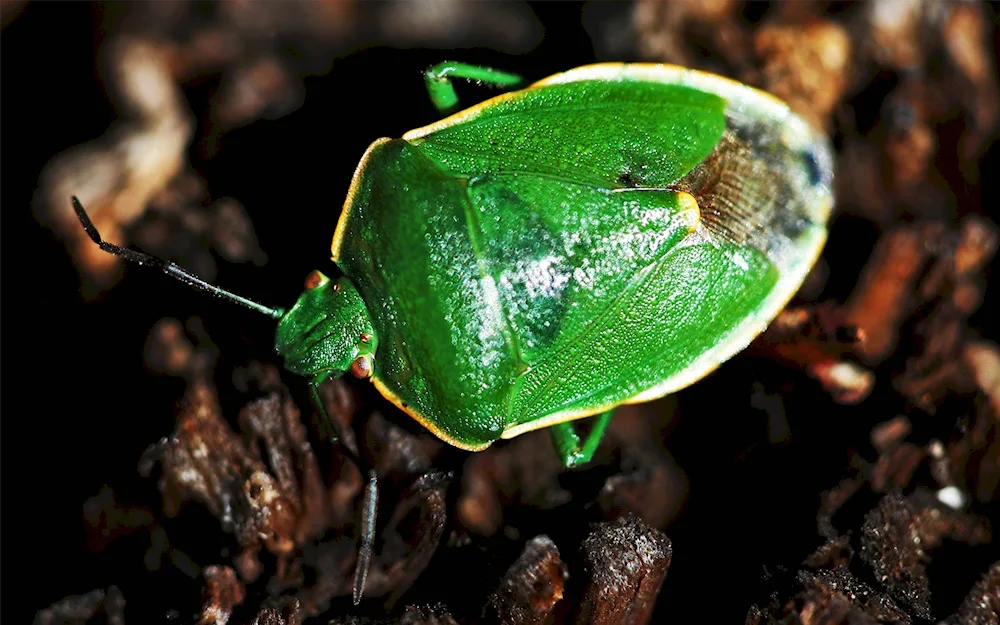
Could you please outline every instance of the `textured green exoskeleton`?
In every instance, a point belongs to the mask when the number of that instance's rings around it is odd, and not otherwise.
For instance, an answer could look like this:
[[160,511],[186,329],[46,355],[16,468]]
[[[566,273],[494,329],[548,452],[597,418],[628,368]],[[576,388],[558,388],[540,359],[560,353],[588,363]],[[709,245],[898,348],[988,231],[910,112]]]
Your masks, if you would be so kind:
[[[471,451],[534,429],[553,426],[555,445],[568,465],[589,459],[615,406],[657,398],[696,381],[747,345],[792,297],[822,248],[831,201],[831,156],[825,139],[772,97],[724,78],[671,66],[608,64],[579,68],[493,99],[399,138],[373,142],[357,169],[332,243],[332,257],[345,276],[309,290],[279,323],[278,346],[291,370],[309,376],[340,375],[352,366],[375,383],[382,394],[445,441]],[[428,82],[440,108],[454,106],[447,74],[510,85],[510,75],[446,63],[428,73]],[[587,443],[578,441],[569,420],[602,414]]]
[[[107,251],[160,269],[193,285],[278,318],[276,346],[289,370],[309,378],[317,410],[325,415],[316,388],[324,379],[348,373],[371,380],[382,394],[440,438],[463,449],[482,450],[497,440],[549,426],[559,455],[568,466],[590,460],[616,406],[657,398],[692,384],[745,347],[769,323],[799,287],[823,246],[831,206],[832,160],[827,140],[773,97],[725,78],[669,65],[603,64],[575,69],[487,101],[396,139],[379,139],[368,148],[356,171],[332,242],[332,259],[343,274],[331,279],[316,271],[307,279],[307,289],[290,310],[271,309],[209,285],[171,263],[103,242],[77,201],[77,212],[92,238]],[[443,62],[424,75],[432,100],[441,112],[457,108],[451,76],[509,87],[520,81],[517,76],[482,67]],[[376,479],[370,470],[354,599],[360,600],[374,529]],[[579,440],[571,421],[599,414],[585,441]]]

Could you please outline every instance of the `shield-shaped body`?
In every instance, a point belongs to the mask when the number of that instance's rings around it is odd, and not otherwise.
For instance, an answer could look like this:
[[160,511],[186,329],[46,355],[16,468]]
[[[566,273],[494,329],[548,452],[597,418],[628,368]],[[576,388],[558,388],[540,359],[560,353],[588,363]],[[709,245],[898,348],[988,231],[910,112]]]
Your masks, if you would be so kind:
[[742,349],[761,332],[796,291],[823,247],[831,205],[832,164],[827,140],[772,96],[718,76],[671,66],[636,64],[604,64],[578,68],[495,98],[395,140],[381,139],[372,144],[358,167],[333,241],[333,258],[362,296],[379,340],[371,377],[381,393],[445,441],[466,449],[482,449],[495,440],[668,394],[696,381]]

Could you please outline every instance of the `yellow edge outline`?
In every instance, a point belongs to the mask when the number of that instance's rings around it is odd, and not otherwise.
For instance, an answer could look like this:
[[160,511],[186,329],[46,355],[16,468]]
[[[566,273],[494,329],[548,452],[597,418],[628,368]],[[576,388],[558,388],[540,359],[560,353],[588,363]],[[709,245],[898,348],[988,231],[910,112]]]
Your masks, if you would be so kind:
[[392,140],[384,137],[376,140],[367,148],[354,172],[335,231],[331,247],[331,260],[338,262],[349,213],[358,189],[362,172],[375,149]]
[[481,451],[489,447],[495,441],[491,441],[480,445],[470,445],[454,438],[439,428],[436,424],[429,420],[406,404],[396,395],[376,376],[372,376],[370,380],[381,394],[392,403],[415,420],[421,425],[443,441],[455,447],[468,451]]
[[[441,129],[462,123],[487,108],[517,97],[518,93],[543,86],[588,80],[621,78],[625,76],[657,82],[667,82],[699,88],[718,87],[720,91],[756,98],[762,106],[773,107],[772,114],[779,118],[801,119],[790,110],[786,103],[771,94],[720,75],[670,64],[636,63],[601,63],[583,66],[544,78],[523,89],[499,95],[436,122],[404,133],[402,140],[418,139]],[[560,412],[538,420],[504,429],[501,439],[509,439],[524,433],[596,415],[618,406],[645,402],[660,398],[684,388],[706,376],[748,345],[788,303],[797,292],[795,287],[766,309],[766,323],[749,324],[725,343],[741,346],[723,358],[705,358],[701,366],[697,364],[656,386],[623,401],[597,407]],[[350,209],[359,186],[361,174],[374,150],[392,139],[380,137],[368,147],[353,175],[331,246],[331,260],[338,262]],[[440,439],[458,448],[469,451],[480,451],[489,447],[492,442],[477,446],[464,443],[452,437],[422,415],[410,408],[374,375],[370,380],[383,396]],[[821,230],[811,262],[805,267],[812,267],[821,254],[826,238],[826,232]]]
[[[470,445],[454,438],[442,430],[435,424],[406,404],[381,381],[377,376],[373,375],[370,380],[381,395],[440,439],[453,446],[468,451],[482,451],[491,445],[493,441],[480,445]],[[360,184],[361,173],[364,169],[374,150],[392,139],[386,138],[380,138],[373,142],[367,149],[361,159],[354,173],[334,235],[331,247],[331,258],[335,263],[339,261],[340,253],[350,211]]]

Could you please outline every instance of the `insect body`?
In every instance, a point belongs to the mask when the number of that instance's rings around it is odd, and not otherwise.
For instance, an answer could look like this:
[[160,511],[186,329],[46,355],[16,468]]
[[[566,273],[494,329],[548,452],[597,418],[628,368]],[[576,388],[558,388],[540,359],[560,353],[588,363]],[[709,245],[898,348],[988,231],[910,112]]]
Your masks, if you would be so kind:
[[[348,373],[371,380],[383,395],[446,442],[471,451],[534,429],[550,428],[557,451],[567,466],[590,460],[617,406],[657,398],[692,384],[745,347],[768,324],[799,287],[823,246],[831,206],[832,160],[827,140],[773,97],[725,78],[672,66],[641,64],[603,64],[578,68],[500,96],[395,139],[378,139],[368,148],[355,173],[332,243],[332,257],[342,274],[332,279],[314,271],[297,303],[289,310],[271,309],[208,284],[174,264],[103,241],[74,197],[76,211],[92,239],[108,252],[151,265],[190,284],[277,318],[276,347],[289,370],[309,378],[317,411],[326,415],[315,388],[324,380]],[[440,111],[456,108],[451,76],[512,87],[518,76],[474,66],[444,62],[426,72],[429,93]],[[374,529],[376,475],[370,470],[355,596],[360,601]],[[572,420],[599,415],[585,441],[575,433]]]
[[[332,257],[344,275],[331,281],[320,275],[279,323],[276,345],[290,371],[320,379],[349,371],[372,380],[384,396],[448,443],[471,451],[540,427],[551,427],[556,446],[567,465],[590,458],[615,406],[653,399],[690,385],[745,347],[772,319],[798,288],[823,246],[831,203],[831,157],[825,139],[773,97],[720,77],[667,65],[604,64],[578,68],[492,99],[397,139],[380,139],[371,145],[356,170],[333,241]],[[433,92],[445,74],[489,80],[482,69],[444,63],[428,73]],[[582,444],[573,431],[571,420],[598,414],[602,417]]]

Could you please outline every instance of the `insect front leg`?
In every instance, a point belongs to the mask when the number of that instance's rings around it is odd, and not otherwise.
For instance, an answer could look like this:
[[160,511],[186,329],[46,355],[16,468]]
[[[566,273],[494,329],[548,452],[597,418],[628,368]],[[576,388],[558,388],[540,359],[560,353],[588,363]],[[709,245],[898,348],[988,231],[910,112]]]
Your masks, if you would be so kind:
[[596,416],[592,429],[582,443],[580,437],[576,432],[572,422],[560,423],[550,427],[553,443],[564,465],[571,468],[589,462],[592,458],[611,420],[613,410],[609,410]]
[[513,87],[523,82],[522,76],[486,67],[456,62],[446,61],[433,66],[424,72],[426,86],[430,99],[439,112],[443,115],[453,112],[458,109],[458,98],[451,80],[456,77],[498,87]]
[[321,384],[327,379],[327,374],[321,373],[308,379],[310,395],[317,419],[313,422],[323,440],[333,445],[340,442],[347,448],[352,461],[359,462],[354,456],[357,450],[348,448],[353,441],[345,440],[338,426],[329,415],[318,389]]

